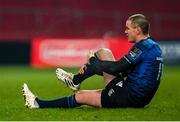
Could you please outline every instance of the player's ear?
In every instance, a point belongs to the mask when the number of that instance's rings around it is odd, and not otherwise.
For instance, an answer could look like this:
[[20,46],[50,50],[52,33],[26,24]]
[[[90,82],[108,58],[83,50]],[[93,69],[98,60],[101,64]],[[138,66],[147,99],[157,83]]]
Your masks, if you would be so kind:
[[140,27],[136,27],[136,32],[138,35],[142,33],[142,31]]

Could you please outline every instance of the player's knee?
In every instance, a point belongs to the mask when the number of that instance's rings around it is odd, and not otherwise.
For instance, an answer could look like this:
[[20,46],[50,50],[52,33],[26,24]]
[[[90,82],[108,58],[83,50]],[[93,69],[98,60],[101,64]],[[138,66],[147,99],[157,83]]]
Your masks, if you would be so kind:
[[111,53],[111,50],[107,48],[101,48],[97,50],[97,53],[100,54],[106,54]]
[[75,98],[78,103],[82,103],[83,100],[86,95],[85,96],[85,92],[81,91],[79,91],[75,94]]
[[99,48],[101,49],[97,50],[96,54],[99,59],[106,60],[114,60],[114,57],[110,49],[106,48]]

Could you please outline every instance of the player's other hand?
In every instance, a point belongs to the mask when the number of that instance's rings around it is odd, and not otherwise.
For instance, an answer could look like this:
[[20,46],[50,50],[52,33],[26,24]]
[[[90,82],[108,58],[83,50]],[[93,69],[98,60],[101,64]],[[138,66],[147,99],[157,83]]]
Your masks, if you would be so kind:
[[84,70],[85,66],[84,64],[83,66],[81,66],[79,70],[79,74],[84,74]]
[[[88,56],[88,62],[89,64],[89,60],[91,57],[95,57],[95,52],[91,50],[90,49]],[[84,65],[80,67],[79,72],[80,74],[84,74],[84,71],[86,67],[85,65]]]

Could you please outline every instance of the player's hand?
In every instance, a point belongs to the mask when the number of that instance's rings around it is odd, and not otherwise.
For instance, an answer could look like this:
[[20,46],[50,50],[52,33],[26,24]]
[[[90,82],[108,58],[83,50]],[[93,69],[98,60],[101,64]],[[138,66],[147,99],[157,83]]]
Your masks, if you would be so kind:
[[84,69],[85,65],[81,66],[81,68],[79,69],[79,73],[82,74],[84,74]]
[[95,57],[95,52],[91,50],[90,50],[88,55],[88,59],[92,58],[90,57]]

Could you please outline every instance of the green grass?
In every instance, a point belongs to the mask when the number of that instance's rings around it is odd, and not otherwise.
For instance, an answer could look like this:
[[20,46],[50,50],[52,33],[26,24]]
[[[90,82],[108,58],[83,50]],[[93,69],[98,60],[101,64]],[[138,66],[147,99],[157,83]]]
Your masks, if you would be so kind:
[[[0,66],[0,120],[52,120],[50,121],[57,120],[92,120],[124,120],[180,120],[180,66],[164,66],[164,74],[158,91],[150,104],[146,107],[142,109],[125,108],[113,109],[102,109],[86,106],[82,106],[77,108],[71,109],[43,109],[31,110],[24,107],[24,103],[23,98],[21,92],[21,87],[24,82],[26,82],[34,93],[41,98],[46,99],[51,99],[61,97],[72,94],[74,93],[64,85],[57,80],[55,74],[55,69],[33,69],[27,66]],[[102,78],[98,76],[94,76],[94,77],[87,79],[82,85],[81,89],[92,89],[103,88],[103,82]],[[73,72],[79,71],[77,69],[67,69],[68,71]]]

